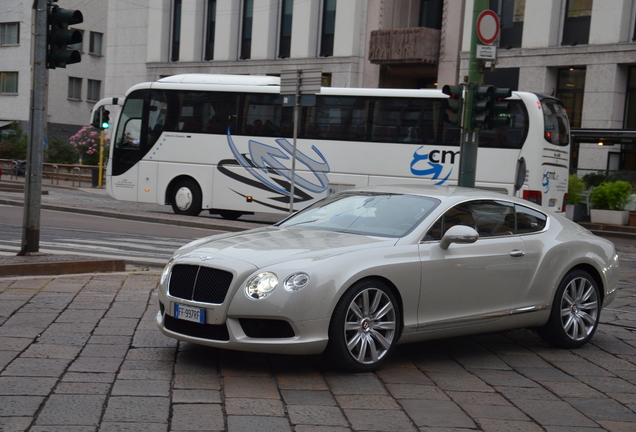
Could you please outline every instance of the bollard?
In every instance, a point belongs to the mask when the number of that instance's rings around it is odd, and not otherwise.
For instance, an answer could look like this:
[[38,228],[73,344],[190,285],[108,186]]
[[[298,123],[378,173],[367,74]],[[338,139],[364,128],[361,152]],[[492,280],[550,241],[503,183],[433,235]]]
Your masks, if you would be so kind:
[[81,170],[79,167],[75,167],[73,168],[72,183],[73,187],[75,187],[75,178],[77,174],[78,180],[78,187],[81,187]]
[[54,178],[58,179],[56,184],[59,185],[59,167],[56,165],[52,165],[51,167],[54,171],[55,169],[55,174],[51,176],[51,183],[53,186],[53,182]]

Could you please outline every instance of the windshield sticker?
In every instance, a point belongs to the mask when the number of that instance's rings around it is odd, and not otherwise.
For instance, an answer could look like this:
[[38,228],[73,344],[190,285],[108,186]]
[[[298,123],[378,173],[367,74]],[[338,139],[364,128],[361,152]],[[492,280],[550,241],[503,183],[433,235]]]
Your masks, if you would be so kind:
[[[279,147],[272,146],[253,140],[249,140],[249,161],[247,156],[240,153],[236,146],[228,128],[227,139],[229,147],[238,163],[260,182],[272,189],[284,195],[289,196],[291,192],[284,188],[276,181],[269,176],[272,172],[292,181],[291,170],[293,150],[293,145],[286,139],[282,138],[274,140]],[[296,149],[296,161],[306,166],[316,178],[317,182],[313,182],[300,175],[296,172],[294,179],[295,186],[316,193],[324,192],[327,188],[328,180],[327,175],[330,171],[329,164],[316,146],[312,146],[312,150],[319,156],[322,161],[314,159]]]
[[[459,151],[447,151],[433,150],[428,153],[423,154],[425,147],[421,146],[414,152],[410,167],[411,173],[417,176],[427,177],[431,180],[436,181],[435,185],[441,185],[445,183],[451,175],[456,156],[459,154]],[[451,164],[450,168],[444,166],[447,162]],[[444,175],[445,170],[448,170],[448,174]]]

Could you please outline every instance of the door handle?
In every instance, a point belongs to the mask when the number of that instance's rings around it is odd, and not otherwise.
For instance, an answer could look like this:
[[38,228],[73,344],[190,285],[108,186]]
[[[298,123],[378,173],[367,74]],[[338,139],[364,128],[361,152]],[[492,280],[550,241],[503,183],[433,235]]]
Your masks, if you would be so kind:
[[525,254],[525,252],[517,249],[510,251],[510,256],[515,257],[523,257]]

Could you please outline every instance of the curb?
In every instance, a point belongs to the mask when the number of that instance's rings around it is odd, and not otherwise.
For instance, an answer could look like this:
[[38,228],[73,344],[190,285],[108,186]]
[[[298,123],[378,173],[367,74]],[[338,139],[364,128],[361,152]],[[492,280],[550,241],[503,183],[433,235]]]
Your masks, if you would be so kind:
[[[124,260],[111,259],[97,260],[81,260],[81,258],[75,257],[68,261],[58,260],[61,256],[56,256],[57,260],[47,262],[47,256],[35,255],[33,256],[19,257],[3,260],[6,262],[0,262],[0,277],[9,276],[29,276],[54,275],[105,272],[122,272],[126,270],[126,264]],[[15,263],[9,261],[20,261]]]

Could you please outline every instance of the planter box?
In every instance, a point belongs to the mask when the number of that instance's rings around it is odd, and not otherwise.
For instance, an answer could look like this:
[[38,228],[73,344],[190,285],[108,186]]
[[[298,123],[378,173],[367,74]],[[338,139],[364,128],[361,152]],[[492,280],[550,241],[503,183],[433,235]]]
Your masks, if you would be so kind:
[[629,221],[629,225],[632,226],[636,226],[636,212],[630,212]]
[[629,211],[615,211],[609,210],[591,209],[591,222],[594,223],[606,224],[621,225],[627,225],[629,222]]
[[583,205],[572,205],[568,204],[566,207],[566,217],[571,220],[575,222],[579,222],[584,220],[586,215],[586,207]]

